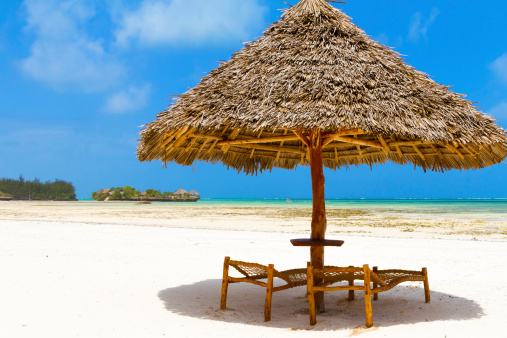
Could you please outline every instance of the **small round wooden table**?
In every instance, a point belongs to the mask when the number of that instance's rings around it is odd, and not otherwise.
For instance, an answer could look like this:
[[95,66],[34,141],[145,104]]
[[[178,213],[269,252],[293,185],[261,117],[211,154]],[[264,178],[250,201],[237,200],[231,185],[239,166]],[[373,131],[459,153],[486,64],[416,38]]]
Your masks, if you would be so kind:
[[291,242],[293,246],[308,246],[312,247],[325,246],[337,246],[339,247],[343,245],[344,241],[340,240],[332,240],[328,239],[320,240],[314,240],[306,238],[302,238],[304,239],[291,239],[290,242]]
[[[315,250],[319,247],[334,246],[339,247],[344,244],[344,240],[332,240],[328,239],[320,240],[314,240],[307,238],[300,239],[291,239],[290,241],[293,246],[303,246],[310,247],[310,251]],[[325,312],[324,299],[324,295],[322,291],[320,291],[315,293],[315,299],[317,304],[317,310],[320,312]],[[323,281],[317,277],[314,281],[315,286],[321,285]]]

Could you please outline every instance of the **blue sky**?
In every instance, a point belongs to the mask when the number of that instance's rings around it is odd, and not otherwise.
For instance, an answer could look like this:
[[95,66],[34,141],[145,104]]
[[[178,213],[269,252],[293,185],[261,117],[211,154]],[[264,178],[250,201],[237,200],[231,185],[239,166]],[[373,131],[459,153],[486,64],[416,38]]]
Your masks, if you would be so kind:
[[[256,176],[247,176],[225,168],[200,162],[193,168],[170,164],[164,170],[161,162],[141,163],[135,157],[139,126],[152,121],[169,103],[168,96],[182,93],[197,84],[200,78],[242,47],[243,42],[254,40],[281,15],[278,9],[288,7],[279,0],[73,0],[67,1],[47,0],[2,1],[0,6],[0,177],[37,177],[43,180],[64,179],[75,183],[78,197],[85,198],[99,188],[130,185],[141,189],[154,188],[169,192],[181,188],[198,190],[205,198],[311,198],[310,169],[301,167],[294,171],[276,170]],[[351,0],[345,4],[335,4],[376,40],[395,48],[415,67],[431,75],[437,82],[454,86],[455,92],[464,93],[485,112],[496,117],[499,125],[507,130],[507,29],[505,25],[506,1],[490,0],[481,2],[466,0],[457,3],[449,1],[394,1]],[[507,198],[507,164],[503,163],[489,168],[466,172],[426,173],[411,166],[386,165],[373,167],[362,166],[334,171],[326,170],[326,198]],[[286,0],[294,5],[297,0]]]

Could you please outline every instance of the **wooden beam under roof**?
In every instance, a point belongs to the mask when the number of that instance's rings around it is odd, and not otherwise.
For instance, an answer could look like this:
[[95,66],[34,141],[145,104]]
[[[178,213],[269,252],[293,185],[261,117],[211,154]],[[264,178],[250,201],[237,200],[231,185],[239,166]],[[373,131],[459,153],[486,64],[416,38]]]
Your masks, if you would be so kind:
[[260,143],[264,143],[277,142],[284,141],[299,140],[299,137],[296,135],[288,135],[286,136],[279,136],[260,138],[239,139],[233,140],[226,140],[220,141],[216,144],[219,146],[226,145],[231,145],[229,146],[236,145],[247,144]]
[[[220,146],[229,145],[229,146],[241,144],[266,143],[291,141],[298,140],[302,140],[306,145],[307,141],[307,136],[299,131],[293,131],[295,135],[287,135],[268,137],[262,137],[243,139],[232,139],[224,140],[216,136],[196,135],[194,136],[199,137],[207,137],[221,140],[215,145]],[[322,136],[324,137],[323,146],[325,146],[330,143],[336,139],[336,137],[342,136],[364,134],[364,132],[359,129],[353,129],[340,132],[332,133],[326,133]],[[286,129],[285,135],[287,131]]]
[[342,136],[355,135],[366,134],[365,132],[360,129],[349,129],[351,130],[346,130],[338,132],[332,133],[325,133],[323,136],[323,147],[336,140],[336,137]]
[[[350,137],[342,136],[336,136],[335,135],[334,140],[342,142],[349,143],[355,145],[360,145],[369,146],[377,148],[383,148],[381,144],[379,142]],[[330,144],[327,145],[323,147],[326,147],[330,146]],[[335,146],[336,145],[331,145],[333,146]]]
[[386,154],[387,155],[388,155],[390,151],[390,147],[381,135],[378,135],[378,138],[380,142],[383,147],[384,151]]
[[260,150],[264,150],[278,152],[278,151],[291,153],[304,154],[306,155],[306,151],[299,149],[295,149],[283,147],[275,146],[264,145],[252,144],[244,144],[240,145],[234,145],[234,147],[252,149]]

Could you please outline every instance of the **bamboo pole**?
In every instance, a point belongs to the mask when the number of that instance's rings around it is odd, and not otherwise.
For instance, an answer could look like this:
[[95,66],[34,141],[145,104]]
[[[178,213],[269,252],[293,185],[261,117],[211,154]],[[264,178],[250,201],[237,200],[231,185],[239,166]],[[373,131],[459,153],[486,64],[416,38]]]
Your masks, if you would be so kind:
[[[376,266],[374,266],[373,269],[372,269],[374,273],[377,273],[378,271],[378,267]],[[373,297],[374,297],[374,300],[378,300],[378,292],[376,292]],[[374,289],[378,287],[378,285],[374,280],[373,285],[373,287]]]
[[430,144],[431,147],[440,158],[443,158],[444,157],[442,152],[438,149],[436,145],[432,144]]
[[364,264],[363,268],[364,272],[364,291],[365,309],[366,325],[368,328],[372,326],[373,325],[372,316],[371,292],[371,288],[370,282],[371,284],[369,266]]
[[[278,151],[276,156],[275,161],[278,161],[279,159],[279,157],[281,153],[281,151]],[[280,143],[280,147],[283,147],[284,143],[284,141],[281,141]],[[288,130],[285,130],[284,133],[284,135],[287,135]]]
[[[354,285],[354,272],[350,272],[350,279],[348,281],[349,287],[353,287]],[[349,290],[348,295],[348,301],[353,301],[355,297],[354,292],[354,290]],[[349,266],[349,268],[353,268],[355,266]]]
[[423,161],[426,161],[426,159],[424,155],[417,146],[413,145],[415,146],[412,146],[413,148],[419,156]]
[[273,264],[269,264],[268,269],[267,286],[266,290],[265,309],[265,322],[267,322],[271,320],[271,308],[272,298],[273,288],[274,270],[274,266]]
[[221,299],[220,307],[222,310],[226,309],[226,304],[228,285],[228,277],[229,265],[230,257],[225,257],[224,261],[223,278],[222,282]]
[[[322,147],[322,140],[320,130],[311,130],[309,136],[310,145],[309,149],[311,171],[312,189],[312,198],[313,206],[311,228],[311,240],[324,240],[327,225],[325,207],[325,196],[324,192],[325,180],[323,170]],[[324,266],[324,246],[312,246],[310,250],[312,266],[317,269],[322,269]],[[316,309],[321,312],[325,312],[324,297],[323,291],[315,292],[315,301]],[[323,281],[319,278],[314,279],[314,286],[320,286]]]
[[239,139],[238,140],[234,139],[224,140],[217,143],[218,146],[229,145],[251,144],[254,143],[267,143],[284,141],[288,141],[299,140],[299,137],[296,135],[291,135],[287,136],[283,135],[285,136],[280,136],[261,138]]
[[307,291],[309,306],[310,320],[310,324],[315,326],[316,322],[315,299],[314,297],[313,288],[314,281],[313,278],[313,268],[310,263],[309,261],[307,264]]
[[[207,153],[210,153],[214,148],[219,141],[219,139],[215,139],[215,140],[207,151]],[[220,134],[220,138],[225,134],[228,128],[226,125]]]
[[241,144],[243,145],[237,147],[251,149],[265,150],[277,152],[281,151],[282,152],[292,153],[301,154],[306,154],[306,151],[298,149],[287,148],[285,147],[273,146],[258,144]]
[[449,144],[447,144],[444,146],[448,149],[453,153],[457,155],[461,158],[464,159],[464,157],[462,153],[455,147]]
[[378,135],[378,138],[383,148],[386,155],[389,155],[390,149],[390,147],[381,135]]
[[425,301],[426,303],[430,302],[431,297],[430,296],[429,282],[428,279],[427,268],[422,268],[422,273],[424,277],[424,283]]
[[310,146],[310,142],[308,138],[302,133],[302,131],[297,130],[293,130],[293,131],[303,143],[304,144],[308,147]]
[[348,130],[340,132],[332,133],[328,133],[324,136],[323,145],[324,147],[335,140],[335,137],[342,136],[353,135],[355,136],[359,134],[364,134],[366,133],[359,129],[350,129],[352,130]]

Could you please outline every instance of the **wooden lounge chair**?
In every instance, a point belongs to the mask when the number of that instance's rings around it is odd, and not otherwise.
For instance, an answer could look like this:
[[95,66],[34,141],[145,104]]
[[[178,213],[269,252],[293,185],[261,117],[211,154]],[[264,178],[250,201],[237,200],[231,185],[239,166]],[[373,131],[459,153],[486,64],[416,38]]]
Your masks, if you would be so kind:
[[[270,321],[271,317],[271,308],[272,292],[279,291],[307,284],[306,272],[308,271],[305,268],[280,271],[275,270],[273,263],[266,266],[254,263],[250,263],[239,261],[230,260],[230,257],[225,257],[224,263],[222,289],[221,292],[221,302],[220,307],[222,310],[226,308],[227,292],[229,283],[246,282],[261,286],[266,287],[265,313],[265,321]],[[241,278],[229,277],[229,266],[234,267],[238,272],[245,276]],[[273,281],[275,277],[284,280],[286,284],[274,288]],[[268,279],[265,282],[258,281],[262,279]]]
[[[373,324],[372,315],[371,295],[374,294],[374,300],[378,300],[378,293],[389,290],[399,284],[406,281],[420,281],[424,282],[425,301],[430,302],[430,293],[428,280],[427,269],[423,267],[421,271],[396,270],[378,270],[376,266],[371,271],[368,265],[364,265],[363,268],[355,267],[339,267],[327,266],[322,269],[313,268],[309,262],[307,268],[308,281],[307,285],[310,315],[310,325],[316,325],[316,314],[314,293],[320,291],[330,291],[349,290],[349,301],[354,299],[354,290],[359,290],[364,291],[365,297],[365,304],[366,326],[370,328]],[[319,278],[323,281],[321,286],[314,286],[314,279]],[[344,281],[348,282],[348,285],[338,286],[329,286],[335,283]],[[354,280],[362,280],[364,285],[354,285]]]

